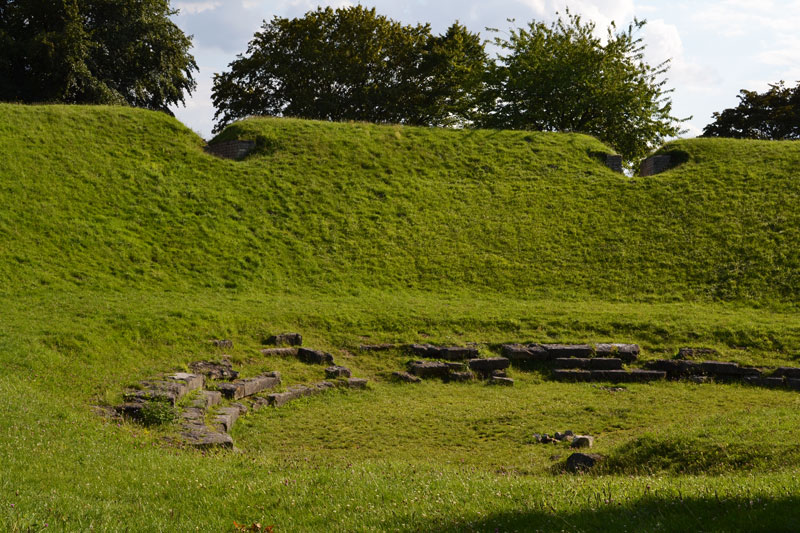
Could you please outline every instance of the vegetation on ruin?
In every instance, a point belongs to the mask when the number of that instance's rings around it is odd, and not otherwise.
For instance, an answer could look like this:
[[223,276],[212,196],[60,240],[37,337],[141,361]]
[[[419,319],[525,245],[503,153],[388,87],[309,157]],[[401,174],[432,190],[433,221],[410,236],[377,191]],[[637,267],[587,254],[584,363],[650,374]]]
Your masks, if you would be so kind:
[[[649,178],[628,178],[606,169],[595,154],[609,149],[589,136],[483,130],[467,131],[267,119],[234,124],[218,137],[257,140],[257,152],[240,162],[218,160],[202,152],[202,139],[166,115],[127,108],[0,105],[0,465],[0,522],[5,530],[233,530],[233,523],[275,525],[275,531],[512,531],[516,530],[779,531],[794,527],[800,489],[796,432],[800,393],[730,384],[700,385],[672,382],[621,386],[554,383],[540,370],[513,369],[514,388],[494,388],[476,383],[400,385],[386,379],[409,358],[401,352],[360,353],[358,344],[384,342],[478,343],[484,356],[507,341],[638,342],[646,359],[669,357],[682,345],[714,347],[724,360],[768,367],[800,364],[798,164],[799,143],[705,139],[674,142],[662,149],[685,161],[675,169]],[[258,353],[265,335],[300,330],[308,346],[328,350],[357,376],[372,379],[369,391],[337,391],[245,416],[232,431],[238,453],[203,453],[176,445],[169,423],[149,427],[109,418],[102,408],[119,402],[123,388],[163,371],[184,370],[190,361],[222,356],[208,339],[233,339],[232,360],[245,376],[278,369],[288,385],[322,380],[322,368]],[[568,430],[591,433],[608,461],[598,472],[577,477],[559,472],[568,448],[533,443],[532,434]]]

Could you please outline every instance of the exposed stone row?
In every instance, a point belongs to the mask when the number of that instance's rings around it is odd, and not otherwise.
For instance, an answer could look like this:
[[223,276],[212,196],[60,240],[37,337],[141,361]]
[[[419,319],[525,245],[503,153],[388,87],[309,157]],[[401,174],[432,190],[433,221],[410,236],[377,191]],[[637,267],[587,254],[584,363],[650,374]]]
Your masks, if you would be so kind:
[[696,376],[710,377],[721,380],[731,380],[742,379],[746,377],[759,377],[762,373],[759,369],[750,367],[743,367],[736,363],[732,362],[708,361],[697,361],[673,359],[669,360],[662,360],[650,361],[645,364],[646,368],[665,372],[669,379],[678,379]]
[[473,380],[476,374],[479,378],[487,379],[490,384],[505,385],[513,385],[514,381],[506,376],[505,369],[510,366],[510,360],[502,357],[494,358],[473,358],[464,363],[460,362],[440,361],[410,361],[407,366],[409,372],[393,372],[393,378],[400,381],[409,382],[417,382],[423,379],[438,378],[448,382],[461,382]]
[[516,363],[535,362],[551,362],[557,359],[570,358],[617,358],[627,363],[631,363],[637,359],[640,353],[640,347],[636,344],[603,343],[594,345],[586,344],[546,344],[533,343],[529,344],[506,344],[501,347],[501,354]]
[[309,385],[297,385],[290,387],[285,391],[276,393],[272,393],[263,398],[256,398],[254,405],[255,409],[265,406],[280,407],[293,400],[309,396],[316,395],[335,388],[366,389],[368,381],[362,378],[355,378],[349,377],[339,379],[332,381],[324,381]]
[[202,388],[204,384],[204,376],[199,374],[179,373],[175,373],[162,379],[148,380],[141,381],[138,389],[127,391],[124,395],[125,403],[139,404],[143,404],[148,401],[162,401],[167,402],[173,405],[186,394],[191,391]]

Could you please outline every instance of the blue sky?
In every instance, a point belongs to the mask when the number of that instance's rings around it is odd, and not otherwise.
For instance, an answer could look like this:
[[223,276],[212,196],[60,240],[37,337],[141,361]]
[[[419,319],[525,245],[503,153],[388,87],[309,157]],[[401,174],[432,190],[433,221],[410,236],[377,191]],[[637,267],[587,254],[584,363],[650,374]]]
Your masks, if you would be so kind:
[[491,2],[472,0],[384,0],[362,1],[334,0],[323,2],[302,0],[173,0],[172,5],[181,11],[173,20],[188,34],[193,35],[193,53],[199,66],[198,89],[186,102],[186,107],[173,108],[177,117],[205,138],[210,138],[214,111],[210,98],[213,74],[224,71],[237,54],[244,52],[248,42],[264,21],[276,16],[297,17],[319,6],[338,7],[360,3],[403,23],[430,22],[435,32],[442,32],[456,20],[487,37],[486,27],[507,29],[511,18],[520,26],[532,20],[552,21],[565,7],[594,21],[603,33],[610,22],[615,21],[618,27],[626,26],[635,17],[649,21],[643,32],[647,62],[654,64],[671,57],[672,66],[667,76],[676,117],[694,116],[686,125],[687,137],[695,136],[711,121],[711,113],[737,105],[736,95],[741,88],[764,91],[770,83],[784,80],[792,86],[800,82],[800,0],[671,0],[498,0]]

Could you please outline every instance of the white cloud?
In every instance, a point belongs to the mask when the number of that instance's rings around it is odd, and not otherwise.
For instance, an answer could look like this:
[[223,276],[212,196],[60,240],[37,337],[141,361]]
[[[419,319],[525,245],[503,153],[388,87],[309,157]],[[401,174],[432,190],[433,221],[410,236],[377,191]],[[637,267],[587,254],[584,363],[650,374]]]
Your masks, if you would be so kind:
[[721,77],[714,67],[703,65],[686,58],[683,42],[678,29],[674,24],[669,24],[661,19],[649,20],[645,28],[645,35],[646,53],[651,64],[656,65],[667,60],[671,60],[668,74],[673,86],[679,85],[682,89],[687,88],[696,91],[714,91],[721,82]]
[[180,14],[195,14],[216,9],[222,5],[222,3],[218,1],[202,1],[198,2],[186,1],[180,1],[175,3],[174,7],[180,10]]
[[564,13],[567,8],[573,13],[578,14],[596,23],[599,32],[603,34],[612,21],[620,27],[628,23],[635,16],[634,0],[517,0],[522,4],[531,9],[539,18],[552,19],[555,12]]

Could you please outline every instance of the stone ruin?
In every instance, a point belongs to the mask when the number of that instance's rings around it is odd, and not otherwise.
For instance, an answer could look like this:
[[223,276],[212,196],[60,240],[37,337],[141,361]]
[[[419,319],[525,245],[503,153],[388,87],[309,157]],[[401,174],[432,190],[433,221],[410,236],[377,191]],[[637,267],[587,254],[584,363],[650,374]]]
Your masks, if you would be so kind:
[[[501,357],[480,357],[477,346],[436,346],[428,344],[389,344],[363,345],[358,348],[366,352],[400,349],[416,356],[434,360],[415,359],[408,362],[406,370],[392,373],[392,378],[399,382],[416,383],[426,379],[440,379],[446,382],[470,382],[480,378],[493,385],[513,385],[514,381],[505,374],[509,366],[543,365],[550,369],[553,379],[560,381],[629,383],[684,379],[699,383],[736,381],[763,387],[800,390],[800,368],[781,367],[768,374],[757,368],[742,366],[736,363],[712,360],[698,361],[690,358],[719,355],[715,350],[704,348],[681,348],[673,359],[646,361],[643,368],[627,369],[623,367],[639,362],[640,348],[635,344],[605,343],[593,344],[505,344],[500,346]],[[280,407],[295,399],[316,395],[335,388],[366,389],[367,379],[353,378],[348,368],[334,364],[333,356],[329,353],[300,346],[302,338],[298,333],[271,336],[265,343],[277,346],[260,350],[263,355],[295,357],[308,364],[325,365],[325,382],[292,386],[283,391],[274,392],[281,384],[281,375],[274,371],[250,378],[241,378],[225,355],[221,361],[197,361],[190,364],[191,373],[182,372],[142,381],[124,394],[124,403],[116,407],[118,414],[140,420],[147,402],[163,402],[174,407],[188,394],[195,395],[180,414],[181,439],[187,444],[201,448],[232,448],[231,429],[239,417],[266,406]],[[537,442],[571,442],[573,447],[592,447],[593,437],[565,432],[554,437],[535,435]],[[573,454],[567,462],[567,470],[579,472],[589,469],[602,458],[593,454]],[[232,348],[232,341],[214,339],[211,343],[220,348]]]
[[255,141],[237,140],[225,141],[210,144],[205,146],[204,150],[211,155],[221,158],[235,160],[240,160],[247,156],[256,146]]
[[650,176],[664,172],[674,166],[673,163],[672,156],[667,154],[668,155],[653,155],[643,160],[640,167],[639,174],[642,177]]
[[[293,348],[295,354],[309,364],[330,363],[324,372],[328,380],[308,385],[294,385],[281,392],[270,392],[282,385],[281,376],[279,372],[268,372],[254,377],[241,379],[228,358],[224,356],[221,361],[196,361],[189,364],[192,373],[177,373],[154,379],[142,381],[123,395],[124,403],[114,408],[119,415],[136,420],[142,420],[149,402],[161,402],[173,407],[179,407],[179,402],[189,394],[194,395],[190,403],[180,409],[179,423],[181,440],[188,445],[200,448],[233,448],[233,441],[229,433],[239,417],[266,406],[280,407],[295,399],[316,395],[335,388],[367,389],[368,380],[352,377],[350,369],[333,364],[333,357],[329,354],[304,348]],[[211,341],[218,347],[217,341]]]

